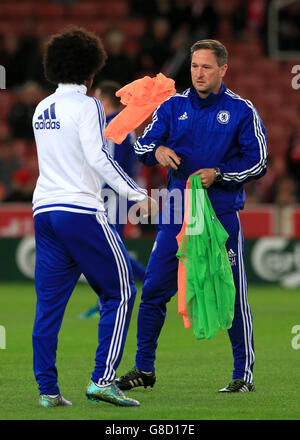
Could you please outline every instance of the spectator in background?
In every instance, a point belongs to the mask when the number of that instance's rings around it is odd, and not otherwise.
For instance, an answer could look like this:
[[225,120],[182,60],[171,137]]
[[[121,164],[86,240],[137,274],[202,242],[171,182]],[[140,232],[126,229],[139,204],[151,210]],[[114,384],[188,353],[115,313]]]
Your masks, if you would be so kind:
[[256,185],[256,182],[250,182],[245,185],[245,189],[246,195],[245,205],[252,204],[258,204],[262,202],[263,196],[258,185]]
[[32,202],[32,198],[35,185],[35,180],[33,179],[29,169],[25,167],[21,167],[15,171],[12,175],[11,191],[4,200],[4,202]]
[[141,73],[154,75],[161,71],[163,65],[170,55],[170,43],[171,31],[169,22],[164,18],[159,17],[153,19],[149,24],[149,29],[143,37],[140,46],[140,51],[137,57],[138,61],[137,70]]
[[169,47],[170,45],[169,55],[163,66],[162,71],[165,75],[174,79],[177,91],[182,91],[189,87],[190,69],[190,51],[189,49],[191,41],[206,38],[211,38],[216,35],[218,31],[219,17],[213,2],[205,0],[195,0],[189,4],[183,1],[179,1],[176,9],[178,18],[181,11],[183,14],[183,18],[179,26],[177,22],[178,29],[176,33],[171,35]]
[[130,8],[130,16],[137,17],[141,17],[148,22],[158,17],[164,18],[168,20],[173,30],[175,30],[178,23],[173,20],[177,20],[176,13],[176,0],[154,0],[150,1],[140,0],[129,0]]
[[244,40],[245,35],[244,34],[247,24],[247,2],[243,0],[239,0],[239,4],[237,6],[233,11],[231,15],[231,21],[232,31],[234,39],[240,41]]
[[153,1],[137,0],[129,0],[129,4],[130,16],[135,17],[142,17],[146,19],[155,15],[155,2]]
[[18,99],[16,103],[12,106],[8,116],[8,122],[10,126],[13,137],[20,139],[24,139],[31,142],[34,138],[32,127],[32,118],[37,104],[41,98],[42,91],[40,87],[37,83],[33,82],[27,82],[23,86],[18,93]]
[[279,47],[281,50],[300,51],[300,2],[294,2],[294,3],[284,7],[280,9],[279,16]]
[[184,29],[188,29],[190,25],[191,19],[191,7],[189,2],[179,2],[178,8],[176,0],[154,0],[153,4],[154,6],[154,11],[151,17],[151,21],[155,18],[162,18],[168,21],[170,28],[172,33],[177,32],[184,28]]
[[21,54],[20,43],[18,36],[13,32],[8,32],[3,35],[2,42],[2,49],[0,55],[0,64],[5,66],[6,72],[6,86],[8,89],[12,89],[22,85],[25,81],[24,61]]
[[238,5],[233,12],[231,16],[231,21],[233,34],[234,38],[235,38],[241,41],[247,38],[252,38],[256,36],[262,39],[263,44],[264,42],[266,26],[266,17],[268,0],[240,0]]
[[[271,154],[268,158],[268,171],[264,177],[264,179],[260,179],[256,181],[249,183],[254,187],[252,191],[253,193],[255,192],[259,197],[262,203],[273,203],[274,192],[273,190],[276,184],[279,180],[285,173],[285,164],[283,160],[275,155],[274,158]],[[246,191],[248,186],[246,185]]]
[[170,54],[168,58],[165,62],[162,68],[162,73],[166,76],[174,79],[177,92],[180,92],[188,88],[190,83],[189,84],[190,66],[190,51],[189,49],[190,41],[188,33],[183,29],[178,32],[172,36],[170,43]]
[[48,37],[44,38],[39,38],[38,43],[36,50],[28,54],[27,60],[26,73],[26,77],[27,81],[35,82],[42,88],[50,93],[54,93],[55,89],[52,84],[47,81],[44,74],[43,65],[43,52],[45,43],[48,39]]
[[163,18],[168,21],[173,32],[174,30],[175,32],[177,23],[175,21],[174,23],[175,11],[176,11],[175,4],[174,0],[156,0],[152,3],[154,3],[154,13],[152,17],[158,17]]
[[190,67],[190,53],[189,49],[191,41],[206,38],[211,38],[217,35],[219,20],[219,16],[213,2],[206,0],[194,0],[191,2],[179,1],[175,4],[168,0],[164,0],[168,4],[173,4],[173,10],[169,12],[172,32],[169,45],[170,46],[169,55],[163,66],[162,71],[165,75],[174,79],[176,84],[177,91],[182,91],[189,87]]
[[208,38],[215,38],[218,32],[219,16],[215,7],[213,1],[207,0],[195,0],[192,2],[191,13],[191,40],[198,40]]
[[175,0],[175,5],[173,15],[172,25],[176,30],[183,29],[189,29],[192,18],[192,14],[191,10],[192,2],[188,0]]
[[40,84],[40,86],[48,90],[53,90],[53,88],[45,78],[43,73],[42,60],[42,52],[44,42],[42,38],[37,37],[36,28],[36,23],[31,19],[29,19],[24,21],[24,26],[23,30],[19,36],[12,32],[5,33],[0,39],[0,64],[6,67],[7,86],[8,89],[15,89],[17,90],[29,81],[35,81]]
[[24,57],[24,64],[26,64],[29,56],[33,53],[37,51],[39,42],[39,38],[37,35],[36,27],[36,23],[33,19],[29,18],[24,21],[23,29],[20,36],[20,55]]
[[22,165],[21,161],[17,156],[14,147],[14,143],[12,138],[5,138],[0,140],[0,201],[5,201],[9,197],[13,190],[13,175],[15,171],[19,169]]
[[287,205],[291,205],[299,203],[299,198],[297,184],[294,179],[287,175],[280,178],[276,183],[274,190],[273,203],[280,207],[283,207]]
[[247,25],[249,30],[254,32],[254,34],[260,35],[261,31],[262,28],[264,24],[265,12],[265,8],[266,4],[265,0],[248,0],[247,17]]
[[104,80],[109,80],[118,82],[122,87],[134,80],[135,65],[134,60],[124,50],[125,35],[121,29],[117,28],[110,28],[106,34],[104,40],[104,44],[108,57],[107,61],[103,69],[95,76],[95,83],[98,83]]
[[172,33],[184,29],[188,30],[190,26],[192,17],[191,12],[192,0],[154,0],[150,1],[138,0],[130,0],[130,15],[140,17],[147,21],[148,24],[157,18],[162,18],[168,21]]

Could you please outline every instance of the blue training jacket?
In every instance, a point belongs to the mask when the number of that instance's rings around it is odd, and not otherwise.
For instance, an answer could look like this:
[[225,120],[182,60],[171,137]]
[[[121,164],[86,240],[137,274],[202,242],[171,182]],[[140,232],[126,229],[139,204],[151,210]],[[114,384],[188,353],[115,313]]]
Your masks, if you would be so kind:
[[243,184],[253,179],[258,179],[266,173],[267,143],[265,129],[256,109],[250,101],[243,98],[229,90],[223,82],[219,94],[211,94],[205,99],[200,98],[193,86],[182,93],[176,93],[158,107],[153,114],[152,121],[145,129],[143,135],[138,138],[134,146],[135,152],[144,164],[150,166],[158,163],[155,157],[156,148],[162,144],[174,150],[181,160],[178,170],[169,169],[167,176],[167,188],[171,190],[177,188],[184,191],[189,176],[199,169],[219,167],[223,176],[222,182],[213,184],[208,190],[208,194],[215,212],[220,215],[239,210],[244,208],[245,194]]

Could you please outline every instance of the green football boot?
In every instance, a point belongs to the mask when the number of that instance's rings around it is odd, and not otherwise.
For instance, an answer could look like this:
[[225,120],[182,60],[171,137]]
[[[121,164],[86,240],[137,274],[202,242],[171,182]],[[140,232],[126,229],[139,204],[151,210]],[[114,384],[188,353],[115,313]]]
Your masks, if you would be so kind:
[[55,397],[52,397],[46,394],[41,394],[39,400],[39,406],[43,407],[47,407],[66,406],[72,406],[72,403],[64,398],[63,396],[59,395]]
[[136,400],[129,398],[117,387],[115,383],[111,383],[110,385],[99,387],[94,381],[90,381],[86,390],[86,395],[89,401],[99,402],[100,401],[104,401],[119,406],[140,406],[140,402]]

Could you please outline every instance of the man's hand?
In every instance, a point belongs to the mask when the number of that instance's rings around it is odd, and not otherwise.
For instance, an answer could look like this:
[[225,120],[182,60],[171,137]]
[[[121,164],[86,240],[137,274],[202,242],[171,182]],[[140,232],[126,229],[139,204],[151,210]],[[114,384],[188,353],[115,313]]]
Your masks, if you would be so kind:
[[177,170],[179,165],[180,165],[181,160],[179,156],[171,149],[168,147],[163,146],[159,146],[156,150],[155,153],[155,157],[156,159],[162,166],[171,168],[175,170]]
[[137,202],[136,205],[140,208],[142,213],[143,213],[143,218],[146,218],[150,216],[154,218],[158,213],[159,212],[159,208],[158,204],[155,199],[152,198],[148,196],[149,197],[147,197],[141,201]]
[[201,179],[202,185],[204,188],[209,188],[214,182],[216,176],[216,172],[214,168],[210,168],[206,169],[201,169],[192,174],[193,175],[199,174],[201,175]]

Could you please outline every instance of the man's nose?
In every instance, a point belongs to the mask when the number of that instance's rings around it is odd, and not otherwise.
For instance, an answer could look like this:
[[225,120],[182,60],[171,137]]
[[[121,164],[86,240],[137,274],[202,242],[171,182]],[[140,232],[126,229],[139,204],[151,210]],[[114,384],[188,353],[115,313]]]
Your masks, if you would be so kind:
[[197,72],[197,76],[200,78],[203,77],[204,71],[202,68],[199,68]]

